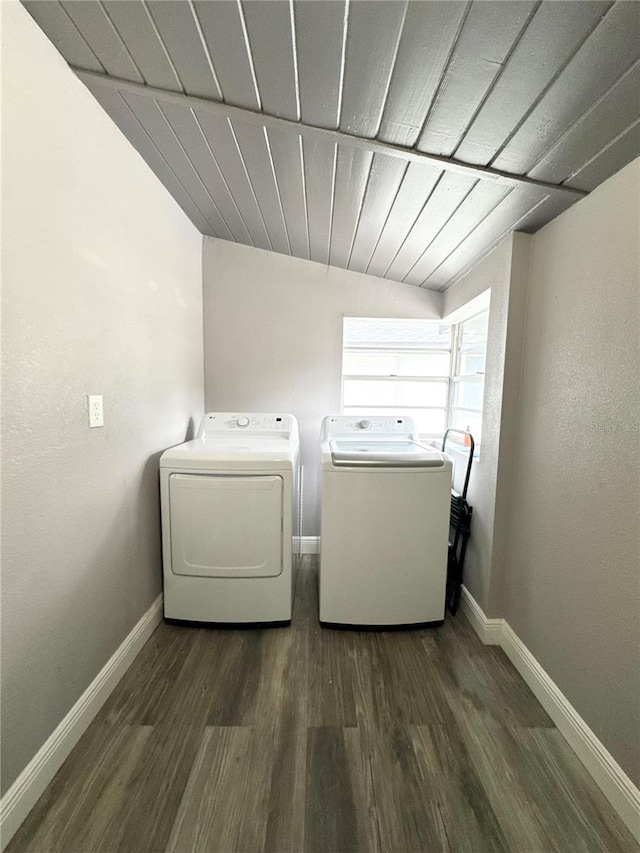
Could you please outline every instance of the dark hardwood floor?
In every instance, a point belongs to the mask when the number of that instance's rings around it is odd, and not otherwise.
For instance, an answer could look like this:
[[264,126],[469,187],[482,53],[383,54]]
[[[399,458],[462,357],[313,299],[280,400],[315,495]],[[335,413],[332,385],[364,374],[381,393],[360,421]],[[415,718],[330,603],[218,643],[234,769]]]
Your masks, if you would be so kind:
[[209,629],[161,624],[7,848],[7,853],[342,853],[481,853],[488,850],[521,853],[624,853],[640,849],[501,650],[482,646],[464,617],[449,618],[441,628],[411,631],[363,632],[322,629],[317,622],[316,571],[309,565],[299,573],[292,627],[259,630]]

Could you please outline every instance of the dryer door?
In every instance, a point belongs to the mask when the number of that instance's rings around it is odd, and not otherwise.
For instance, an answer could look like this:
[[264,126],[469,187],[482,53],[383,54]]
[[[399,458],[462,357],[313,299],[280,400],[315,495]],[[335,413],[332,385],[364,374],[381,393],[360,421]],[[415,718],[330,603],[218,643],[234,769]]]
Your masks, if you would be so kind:
[[172,570],[174,574],[204,577],[267,577],[280,575],[283,568],[283,481],[281,476],[240,476],[172,474],[169,479]]

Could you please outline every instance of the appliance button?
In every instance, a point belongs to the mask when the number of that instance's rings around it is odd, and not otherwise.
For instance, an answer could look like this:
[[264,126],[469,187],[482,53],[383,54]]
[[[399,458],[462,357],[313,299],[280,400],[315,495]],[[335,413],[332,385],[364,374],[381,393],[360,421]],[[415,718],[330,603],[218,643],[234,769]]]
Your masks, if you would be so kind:
[[359,421],[358,426],[360,429],[367,430],[371,428],[372,424],[370,420],[362,419],[364,420]]
[[245,428],[250,425],[249,424],[250,422],[249,418],[245,417],[239,417],[236,422],[238,427]]

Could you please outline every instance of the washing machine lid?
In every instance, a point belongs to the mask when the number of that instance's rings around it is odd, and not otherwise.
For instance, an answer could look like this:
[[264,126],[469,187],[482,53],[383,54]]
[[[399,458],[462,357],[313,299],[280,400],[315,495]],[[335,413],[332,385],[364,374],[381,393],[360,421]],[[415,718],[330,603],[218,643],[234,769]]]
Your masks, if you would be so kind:
[[446,464],[446,457],[438,451],[409,440],[388,440],[337,439],[329,441],[329,446],[332,464],[337,467],[346,467],[443,468]]
[[199,438],[169,449],[162,454],[160,461],[160,468],[236,470],[240,469],[265,470],[292,470],[296,462],[299,444],[297,439],[257,436],[247,434],[237,435],[226,437]]

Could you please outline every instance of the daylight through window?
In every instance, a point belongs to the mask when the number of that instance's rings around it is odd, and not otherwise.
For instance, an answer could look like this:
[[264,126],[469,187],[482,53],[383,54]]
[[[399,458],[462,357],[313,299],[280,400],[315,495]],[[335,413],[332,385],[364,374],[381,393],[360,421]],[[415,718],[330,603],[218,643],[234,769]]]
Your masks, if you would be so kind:
[[422,437],[440,439],[448,425],[464,429],[468,426],[479,444],[481,427],[484,363],[488,311],[454,327],[437,321],[345,318],[343,331],[342,410],[344,414],[404,414],[412,417]]

